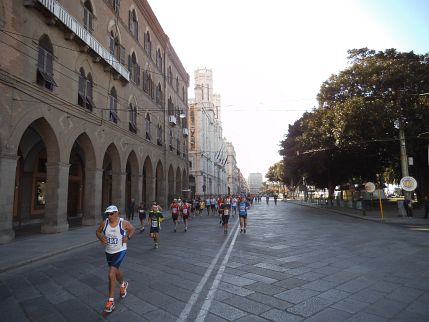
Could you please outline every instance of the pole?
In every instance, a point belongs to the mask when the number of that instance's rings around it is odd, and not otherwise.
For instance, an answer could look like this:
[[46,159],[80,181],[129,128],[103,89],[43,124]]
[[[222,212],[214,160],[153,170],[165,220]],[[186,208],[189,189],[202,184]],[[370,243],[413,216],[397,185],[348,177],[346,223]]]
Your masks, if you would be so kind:
[[384,218],[384,214],[381,198],[381,190],[382,192],[381,187],[378,192],[379,202],[381,215],[381,219],[383,222]]
[[[406,146],[405,135],[404,131],[401,120],[399,123],[399,129],[400,149],[400,159],[401,167],[402,177],[409,176],[408,166],[408,162]],[[411,192],[407,191],[405,191],[404,195],[406,200],[410,200],[411,202]]]

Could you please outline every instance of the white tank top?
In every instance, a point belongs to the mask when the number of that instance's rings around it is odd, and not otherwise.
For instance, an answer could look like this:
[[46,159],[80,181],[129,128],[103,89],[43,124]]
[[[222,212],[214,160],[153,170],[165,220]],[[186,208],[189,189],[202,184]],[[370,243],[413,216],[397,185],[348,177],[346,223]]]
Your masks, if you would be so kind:
[[107,218],[105,224],[103,232],[107,240],[107,244],[105,247],[105,253],[113,254],[127,249],[127,244],[123,243],[123,239],[126,235],[126,231],[122,228],[123,218],[119,218],[119,222],[115,227],[111,227]]

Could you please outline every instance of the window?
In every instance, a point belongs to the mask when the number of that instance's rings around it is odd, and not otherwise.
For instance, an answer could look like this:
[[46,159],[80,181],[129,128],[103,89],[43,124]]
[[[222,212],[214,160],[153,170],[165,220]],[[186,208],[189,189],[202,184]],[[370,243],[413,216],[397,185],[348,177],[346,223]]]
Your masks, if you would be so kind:
[[91,111],[95,108],[95,105],[93,101],[93,83],[91,75],[85,76],[85,72],[83,68],[80,69],[79,78],[78,99],[78,105],[79,105]]
[[84,8],[83,6],[84,12],[84,28],[90,33],[92,33],[94,29],[93,28],[93,13],[92,6],[89,0],[88,0],[84,2]]
[[179,80],[177,76],[176,75],[175,89],[177,93],[179,90]]
[[138,31],[138,26],[137,15],[135,10],[131,10],[133,11],[129,11],[129,30],[133,37],[138,41],[139,36]]
[[109,0],[110,5],[113,9],[116,15],[119,15],[120,4],[120,0]]
[[156,96],[155,101],[156,99],[156,104],[161,106],[163,105],[162,98],[162,92],[161,85],[159,82],[156,88]]
[[185,103],[186,101],[185,92],[185,88],[186,87],[182,86],[182,99]]
[[173,104],[171,96],[170,96],[168,100],[168,115],[174,115],[174,104]]
[[117,108],[117,96],[116,91],[114,87],[112,87],[109,97],[109,120],[113,122],[114,123],[118,123],[119,117],[118,119]]
[[152,49],[152,45],[150,35],[148,30],[144,35],[144,48],[149,57],[152,57],[151,54]]
[[143,73],[143,89],[145,93],[147,93],[153,100],[155,97],[155,92],[154,83],[149,72],[146,70],[144,70]]
[[53,52],[52,45],[49,39],[45,34],[39,40],[38,56],[37,71],[37,84],[46,88],[52,91],[53,90],[53,86],[57,86],[54,80],[53,75]]
[[172,84],[173,77],[172,70],[171,66],[170,65],[168,68],[168,82],[171,86]]
[[161,146],[162,146],[162,126],[160,125],[158,125],[157,130],[157,144]]
[[149,113],[147,113],[145,118],[146,132],[146,139],[151,140],[151,134],[150,136],[151,128],[151,121]]
[[113,31],[111,31],[108,36],[109,42],[109,50],[110,54],[114,56],[122,65],[125,65],[125,48],[120,44],[119,39],[117,35],[115,35]]
[[129,130],[134,133],[138,132],[137,131],[137,107],[132,104],[130,104],[129,107]]
[[180,141],[178,137],[176,140],[176,142],[177,152],[176,150],[177,155],[180,155],[181,154],[180,149]]
[[135,84],[140,85],[140,67],[137,63],[137,61],[135,53],[132,53],[132,55],[129,55],[128,58],[128,69],[130,73],[130,80],[134,82]]
[[162,55],[160,49],[158,49],[156,53],[156,65],[158,69],[158,70],[162,72],[163,68],[162,67],[163,63],[162,62],[163,58],[162,60]]

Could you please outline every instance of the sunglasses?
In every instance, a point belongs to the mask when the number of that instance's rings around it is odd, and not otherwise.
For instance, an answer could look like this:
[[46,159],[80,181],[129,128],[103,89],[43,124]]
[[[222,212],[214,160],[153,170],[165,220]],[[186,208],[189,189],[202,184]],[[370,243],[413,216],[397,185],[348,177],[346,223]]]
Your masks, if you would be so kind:
[[114,212],[110,212],[112,213],[107,213],[106,212],[107,216],[110,216],[116,213]]

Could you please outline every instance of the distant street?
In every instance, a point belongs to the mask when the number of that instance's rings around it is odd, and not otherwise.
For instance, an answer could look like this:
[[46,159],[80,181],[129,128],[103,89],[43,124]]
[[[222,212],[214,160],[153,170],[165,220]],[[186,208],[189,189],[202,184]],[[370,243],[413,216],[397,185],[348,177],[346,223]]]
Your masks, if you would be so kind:
[[217,216],[208,216],[205,211],[201,217],[192,218],[188,232],[184,232],[182,225],[174,234],[171,221],[166,221],[162,226],[159,249],[154,249],[147,232],[135,235],[130,242],[128,252],[121,267],[129,283],[128,296],[119,300],[119,289],[116,294],[116,310],[103,317],[102,312],[107,296],[107,268],[103,247],[98,243],[4,273],[0,275],[0,309],[2,321],[99,321],[105,319],[115,321],[212,321],[324,321],[429,321],[429,234],[413,231],[401,226],[376,223],[340,215],[324,210],[301,206],[279,200],[276,207],[272,198],[267,206],[264,199],[249,210],[247,234],[240,234],[237,229],[237,217],[231,218],[229,235],[224,235]]

